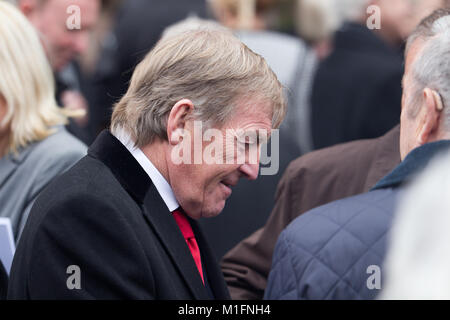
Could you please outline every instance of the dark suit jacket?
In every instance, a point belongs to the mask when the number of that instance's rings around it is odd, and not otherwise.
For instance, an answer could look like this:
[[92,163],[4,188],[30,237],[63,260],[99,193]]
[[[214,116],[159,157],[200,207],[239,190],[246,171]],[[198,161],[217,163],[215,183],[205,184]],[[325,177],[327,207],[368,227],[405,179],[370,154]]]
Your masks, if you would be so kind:
[[2,300],[6,299],[8,284],[8,276],[1,261],[0,262],[0,300]]
[[382,135],[399,123],[400,118],[402,89],[401,84],[403,69],[400,53],[390,47],[364,25],[348,23],[335,34],[334,51],[319,66],[314,80],[311,100],[312,132],[314,148],[318,149],[353,140],[376,138]]
[[272,261],[272,256],[277,239],[284,228],[298,216],[314,208],[336,200],[369,191],[376,183],[380,179],[388,173],[400,163],[399,140],[399,128],[398,126],[382,137],[377,139],[356,141],[313,152],[299,158],[291,163],[284,174],[278,187],[275,206],[265,226],[240,243],[225,256],[222,262],[222,269],[233,299],[262,299],[264,294]]
[[[49,186],[37,199],[18,245],[12,267],[8,299],[207,299],[211,298],[201,279],[188,247],[176,223],[149,177],[123,145],[108,132],[104,131],[89,149],[87,156]],[[204,270],[212,293],[216,299],[225,299],[229,297],[223,277],[207,243],[195,221],[190,220],[201,251]],[[76,284],[78,279],[82,289],[68,289],[67,283]],[[79,267],[79,277],[72,271],[68,270],[69,265]]]

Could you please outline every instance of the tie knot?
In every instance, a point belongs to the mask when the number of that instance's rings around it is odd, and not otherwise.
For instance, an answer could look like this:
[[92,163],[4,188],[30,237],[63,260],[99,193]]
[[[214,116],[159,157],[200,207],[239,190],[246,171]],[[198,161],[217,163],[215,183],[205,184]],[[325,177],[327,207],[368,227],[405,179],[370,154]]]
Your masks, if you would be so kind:
[[172,212],[172,214],[184,237],[186,240],[194,237],[194,234],[192,228],[186,215],[180,208],[176,210]]

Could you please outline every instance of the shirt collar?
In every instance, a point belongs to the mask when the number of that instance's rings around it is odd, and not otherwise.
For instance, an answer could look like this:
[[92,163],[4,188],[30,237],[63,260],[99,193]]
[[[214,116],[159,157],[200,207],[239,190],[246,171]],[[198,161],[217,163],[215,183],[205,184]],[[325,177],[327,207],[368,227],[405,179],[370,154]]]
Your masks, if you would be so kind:
[[435,155],[444,151],[450,149],[450,140],[443,140],[435,142],[428,143],[411,151],[403,161],[390,173],[378,182],[372,189],[373,190],[388,188],[393,188],[411,180],[424,169]]
[[151,179],[157,190],[167,207],[170,212],[174,211],[180,206],[175,196],[171,187],[167,181],[153,164],[147,156],[143,153],[141,149],[136,147],[134,142],[129,134],[123,129],[119,129],[112,133],[128,150]]

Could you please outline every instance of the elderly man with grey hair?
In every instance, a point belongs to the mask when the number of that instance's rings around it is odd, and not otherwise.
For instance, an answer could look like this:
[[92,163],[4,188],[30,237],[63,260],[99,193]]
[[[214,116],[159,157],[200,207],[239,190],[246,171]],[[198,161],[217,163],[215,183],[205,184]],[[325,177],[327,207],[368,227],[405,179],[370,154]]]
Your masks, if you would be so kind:
[[227,31],[199,29],[163,38],[138,66],[133,74],[128,91],[114,108],[111,129],[100,134],[83,159],[42,193],[35,203],[17,249],[12,268],[8,297],[14,299],[225,299],[229,296],[221,271],[195,219],[219,215],[239,178],[257,179],[259,169],[259,152],[261,144],[282,121],[286,108],[281,84],[262,57],[255,54]]
[[402,104],[400,139],[400,147],[402,163],[376,184],[370,192],[334,202],[307,212],[292,222],[280,235],[275,250],[265,298],[272,299],[371,299],[377,296],[383,286],[383,264],[386,251],[386,235],[391,226],[398,199],[408,184],[426,165],[434,155],[450,148],[449,110],[450,96],[449,88],[450,76],[450,9],[439,9],[423,20],[409,38],[406,50],[406,62],[403,83],[404,90]]

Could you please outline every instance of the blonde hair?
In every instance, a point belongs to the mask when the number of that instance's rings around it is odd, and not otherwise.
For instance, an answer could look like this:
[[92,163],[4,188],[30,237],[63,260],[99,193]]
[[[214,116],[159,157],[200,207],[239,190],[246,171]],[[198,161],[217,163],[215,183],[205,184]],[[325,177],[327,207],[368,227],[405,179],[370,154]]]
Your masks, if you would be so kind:
[[369,0],[296,0],[296,6],[295,25],[299,35],[306,40],[312,43],[332,37],[337,30],[347,21],[356,21],[363,16],[370,2]]
[[230,33],[217,30],[204,30],[198,29],[162,39],[137,67],[132,77],[130,86],[126,94],[114,108],[112,117],[111,132],[123,128],[129,132],[139,148],[145,146],[158,137],[167,141],[166,127],[168,115],[175,103],[183,99],[190,99],[196,105],[192,117],[205,122],[206,126],[223,124],[230,118],[236,104],[245,99],[261,101],[269,105],[274,127],[278,127],[285,116],[286,108],[282,85],[262,57],[254,53]]
[[298,35],[309,42],[313,43],[330,38],[338,29],[341,25],[341,20],[337,12],[337,6],[339,5],[336,0],[296,0],[296,7],[295,23]]
[[252,29],[252,21],[259,15],[266,15],[280,3],[280,0],[209,0],[209,4],[213,10],[222,10],[226,12],[233,17],[237,18],[238,22],[235,28],[240,29]]
[[53,126],[67,123],[68,114],[57,106],[55,99],[55,85],[52,71],[36,31],[26,18],[13,5],[0,0],[0,95],[6,102],[6,114],[0,123],[0,129],[10,126],[7,147],[7,152],[15,152],[33,142],[42,140],[55,132]]

